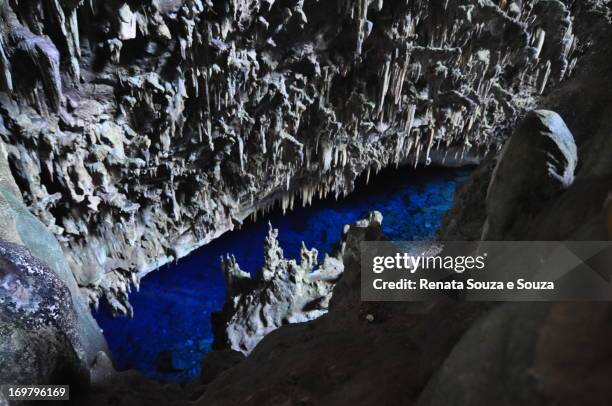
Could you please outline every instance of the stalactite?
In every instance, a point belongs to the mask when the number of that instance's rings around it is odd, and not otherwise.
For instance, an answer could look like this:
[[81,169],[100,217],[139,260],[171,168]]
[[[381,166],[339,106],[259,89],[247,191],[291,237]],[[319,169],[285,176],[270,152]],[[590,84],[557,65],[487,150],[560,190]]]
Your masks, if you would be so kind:
[[[0,4],[6,28],[0,38],[0,86],[4,90],[1,115],[8,132],[2,139],[18,153],[11,158],[29,208],[60,238],[72,269],[92,270],[78,277],[93,303],[106,294],[117,312],[130,312],[125,292],[138,268],[154,267],[161,252],[182,255],[243,221],[242,215],[256,218],[277,203],[285,210],[293,208],[295,197],[305,206],[316,196],[346,196],[358,177],[391,165],[427,163],[433,159],[432,149],[462,150],[466,156],[498,146],[502,141],[499,135],[548,86],[565,78],[579,61],[573,27],[574,9],[558,1],[540,5],[554,10],[546,17],[532,7],[507,5],[502,9],[489,2],[477,2],[467,7],[449,0],[439,3],[445,14],[433,24],[431,2],[418,1],[402,7],[376,0],[318,2],[315,14],[299,0],[291,4],[254,0],[232,0],[224,10],[208,2],[188,1],[173,9],[162,2],[63,2],[50,0],[48,18],[16,16],[15,1]],[[38,151],[48,151],[51,157],[39,157]],[[349,42],[355,49],[336,48]],[[23,62],[34,68],[21,71]]]

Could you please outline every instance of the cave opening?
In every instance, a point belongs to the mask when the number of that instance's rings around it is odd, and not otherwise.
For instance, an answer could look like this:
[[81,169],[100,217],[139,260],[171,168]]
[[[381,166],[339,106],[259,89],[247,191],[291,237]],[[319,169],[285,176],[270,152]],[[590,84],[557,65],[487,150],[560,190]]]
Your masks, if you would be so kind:
[[469,176],[471,168],[467,167],[454,169],[426,168],[416,170],[406,167],[384,169],[367,181],[365,175],[357,179],[355,190],[345,197],[337,200],[332,197],[314,200],[311,206],[303,207],[299,206],[285,213],[278,206],[256,220],[248,219],[240,228],[225,234],[187,256],[148,275],[141,282],[140,291],[130,293],[130,301],[134,309],[134,318],[113,317],[106,303],[102,303],[95,316],[104,332],[118,369],[136,369],[160,381],[185,382],[199,375],[201,358],[210,350],[213,340],[210,314],[222,308],[225,298],[225,288],[220,265],[220,256],[230,253],[235,256],[242,269],[254,275],[263,263],[263,245],[269,222],[280,231],[278,239],[286,258],[298,258],[302,240],[308,248],[316,247],[321,261],[340,238],[343,226],[364,217],[372,210],[379,210],[384,216],[383,227],[386,234],[394,240],[425,240],[434,238],[444,214],[451,206],[455,188]]

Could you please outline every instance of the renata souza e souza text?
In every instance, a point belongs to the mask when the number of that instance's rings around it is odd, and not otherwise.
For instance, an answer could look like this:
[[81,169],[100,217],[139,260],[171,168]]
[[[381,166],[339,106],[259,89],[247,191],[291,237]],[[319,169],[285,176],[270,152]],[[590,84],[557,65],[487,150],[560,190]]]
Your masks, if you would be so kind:
[[[392,256],[377,256],[373,257],[372,271],[377,275],[389,270],[404,270],[414,274],[418,269],[425,270],[431,269],[452,271],[459,274],[472,270],[484,270],[487,254],[476,256],[444,256],[411,255],[407,253],[398,253]],[[381,279],[373,279],[373,288],[378,290],[391,289],[415,289],[432,290],[439,289],[444,290],[469,289],[554,289],[554,281],[528,281],[522,278],[515,281],[504,282],[500,281],[479,281],[475,279],[468,279],[464,282],[455,280],[437,281],[432,281],[422,278],[418,280],[401,279],[396,281],[385,281]]]

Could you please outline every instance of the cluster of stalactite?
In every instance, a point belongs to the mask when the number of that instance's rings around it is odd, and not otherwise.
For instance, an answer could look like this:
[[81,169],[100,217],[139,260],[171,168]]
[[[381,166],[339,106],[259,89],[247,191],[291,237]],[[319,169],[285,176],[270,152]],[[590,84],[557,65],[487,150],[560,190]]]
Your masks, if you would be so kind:
[[81,289],[94,305],[104,295],[117,313],[131,314],[127,292],[149,271],[185,254],[279,202],[284,209],[311,202],[314,196],[343,195],[351,191],[356,177],[390,165],[474,162],[488,150],[498,148],[509,127],[541,93],[570,74],[576,61],[571,2],[552,1],[384,0],[233,0],[225,2],[194,0],[96,1],[0,1],[1,28],[0,45],[0,136],[7,145],[13,173],[31,210],[58,236]]

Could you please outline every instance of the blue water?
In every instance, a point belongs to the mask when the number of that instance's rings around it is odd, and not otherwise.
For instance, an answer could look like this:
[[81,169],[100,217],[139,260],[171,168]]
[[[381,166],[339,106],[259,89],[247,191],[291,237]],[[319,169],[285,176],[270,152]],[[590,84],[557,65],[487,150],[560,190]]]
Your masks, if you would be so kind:
[[284,215],[278,210],[255,222],[248,222],[239,230],[229,232],[185,258],[150,274],[142,280],[140,291],[131,293],[130,298],[135,314],[133,319],[112,317],[105,302],[95,315],[105,334],[118,369],[137,369],[149,376],[164,381],[184,382],[199,375],[200,361],[212,343],[210,314],[223,306],[225,291],[219,264],[219,257],[229,252],[235,255],[242,269],[254,274],[263,263],[263,244],[269,221],[279,230],[279,240],[287,258],[299,258],[300,245],[303,240],[308,247],[317,247],[321,260],[324,252],[329,252],[340,237],[343,226],[364,217],[371,210],[379,210],[384,216],[383,229],[392,240],[430,240],[439,227],[443,214],[450,207],[455,189],[470,173],[467,169],[454,170],[428,169],[415,172],[405,167],[391,171],[384,171],[371,179],[369,186],[361,180],[353,194],[337,201],[332,198],[314,202],[310,207],[298,208]]

